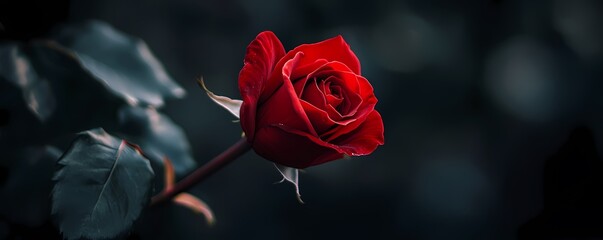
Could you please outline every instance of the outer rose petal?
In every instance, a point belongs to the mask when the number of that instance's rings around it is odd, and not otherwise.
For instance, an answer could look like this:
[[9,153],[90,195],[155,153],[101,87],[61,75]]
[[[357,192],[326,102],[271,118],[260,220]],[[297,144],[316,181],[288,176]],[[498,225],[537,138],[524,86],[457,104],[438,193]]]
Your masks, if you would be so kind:
[[283,128],[276,126],[269,126],[259,129],[256,133],[256,140],[254,143],[254,149],[257,154],[268,160],[287,166],[300,169],[326,162],[339,159],[343,157],[343,153],[339,152],[335,147],[321,141],[321,140],[299,131],[289,131]]
[[353,131],[338,138],[330,143],[337,145],[347,154],[353,156],[358,156],[370,154],[376,149],[378,145],[383,145],[384,141],[384,129],[381,115],[375,110],[370,113],[365,121]]
[[290,80],[291,70],[296,67],[299,60],[304,54],[300,52],[292,59],[286,63],[282,70],[282,76],[283,82],[280,88],[278,88],[268,100],[259,106],[257,115],[257,121],[256,128],[260,128],[272,125],[281,125],[298,130],[311,133],[317,135],[300,102],[300,101]]
[[[303,52],[304,56],[300,62],[298,68],[303,69],[307,69],[305,66],[313,64],[320,59],[324,59],[329,62],[334,61],[340,62],[347,66],[353,72],[359,75],[361,74],[360,62],[349,46],[341,36],[337,36],[314,44],[303,44],[290,51],[276,64],[275,69],[281,69],[287,61],[291,59],[299,52]],[[281,75],[274,71],[270,78],[278,79]],[[296,76],[303,73],[295,73],[294,76]],[[269,95],[271,91],[264,92]],[[261,99],[266,99],[263,95]]]
[[270,83],[269,78],[274,70],[274,66],[285,54],[284,47],[277,37],[271,31],[266,31],[261,33],[249,44],[244,61],[244,65],[239,74],[239,89],[242,97],[243,103],[240,110],[241,125],[249,140],[253,142],[254,136],[257,106],[260,95],[267,85],[277,85],[281,83]]
[[361,74],[361,70],[360,63],[357,57],[350,48],[350,47],[345,41],[342,36],[338,36],[313,44],[303,44],[295,48],[287,54],[284,58],[292,57],[297,52],[303,52],[306,60],[302,59],[301,66],[311,63],[318,59],[325,59],[329,61],[336,61],[341,62],[350,68],[355,73],[359,75]]

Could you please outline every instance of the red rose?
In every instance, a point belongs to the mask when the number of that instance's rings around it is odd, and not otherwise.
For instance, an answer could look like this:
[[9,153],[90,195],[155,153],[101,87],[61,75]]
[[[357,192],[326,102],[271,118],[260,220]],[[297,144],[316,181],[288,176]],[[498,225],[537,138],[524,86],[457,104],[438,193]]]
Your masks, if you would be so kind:
[[261,32],[248,46],[243,67],[239,75],[239,87],[243,101],[240,111],[240,119],[243,130],[256,153],[269,160],[282,165],[297,168],[304,168],[342,158],[344,155],[357,156],[369,154],[384,143],[382,118],[374,108],[377,101],[370,83],[360,75],[360,62],[341,36],[336,37],[314,44],[304,44],[286,53],[280,41],[271,31]]

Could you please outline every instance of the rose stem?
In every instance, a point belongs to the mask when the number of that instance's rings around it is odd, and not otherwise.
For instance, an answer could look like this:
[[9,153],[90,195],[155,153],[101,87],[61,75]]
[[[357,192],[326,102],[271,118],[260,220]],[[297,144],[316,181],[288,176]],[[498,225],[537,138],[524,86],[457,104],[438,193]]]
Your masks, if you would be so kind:
[[172,188],[163,191],[151,198],[151,206],[164,202],[185,191],[186,191],[203,180],[219,170],[251,149],[251,145],[248,143],[246,138],[243,138],[229,148],[193,172],[182,180],[176,183]]

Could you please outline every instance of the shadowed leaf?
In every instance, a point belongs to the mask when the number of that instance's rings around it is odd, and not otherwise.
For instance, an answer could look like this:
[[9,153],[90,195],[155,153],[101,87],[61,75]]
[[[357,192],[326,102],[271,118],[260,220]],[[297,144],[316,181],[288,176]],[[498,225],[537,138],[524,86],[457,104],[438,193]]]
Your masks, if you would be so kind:
[[180,176],[185,174],[196,166],[196,163],[192,157],[190,151],[190,145],[183,130],[170,119],[153,108],[133,107],[128,106],[120,109],[118,116],[119,116],[120,130],[128,141],[138,144],[144,151],[147,156],[158,165],[163,165],[166,156],[173,165],[176,174]]
[[5,157],[10,158],[11,163],[7,166],[9,170],[6,180],[0,188],[0,207],[0,216],[12,223],[21,224],[28,227],[36,227],[40,226],[50,218],[50,194],[53,186],[52,179],[54,171],[54,167],[62,152],[54,147],[44,147],[36,146],[16,150],[14,154]]
[[128,231],[150,199],[151,185],[154,175],[148,160],[143,157],[140,152],[132,147],[126,142],[111,136],[101,129],[94,129],[80,134],[73,143],[69,150],[61,157],[58,163],[61,167],[56,173],[54,179],[56,183],[52,193],[52,214],[59,229],[67,239],[78,239],[82,238],[97,239],[114,238]]
[[[117,121],[116,114],[119,106],[123,105],[123,101],[111,94],[103,84],[94,79],[68,51],[53,42],[43,41],[37,41],[27,45],[14,45],[6,48],[1,61],[8,63],[2,67],[10,73],[11,69],[21,73],[0,75],[0,110],[7,119],[3,120],[5,124],[0,130],[0,148],[12,149],[27,144],[44,144],[60,135],[71,132],[77,132],[97,126],[114,127]],[[10,63],[11,59],[20,63]]]
[[168,74],[164,68],[151,52],[147,45],[141,40],[127,35],[118,31],[107,24],[99,21],[90,21],[81,24],[67,25],[57,31],[55,38],[58,42],[75,53],[75,57],[81,62],[83,66],[99,80],[104,83],[116,94],[125,99],[133,105],[145,105],[162,106],[165,98],[170,99],[183,97],[185,93],[184,89],[177,85]]
[[56,101],[51,90],[48,80],[41,78],[32,65],[29,59],[24,53],[22,48],[16,43],[5,43],[0,45],[0,76],[21,90],[22,97],[30,111],[42,122],[48,119],[54,111],[56,106]]

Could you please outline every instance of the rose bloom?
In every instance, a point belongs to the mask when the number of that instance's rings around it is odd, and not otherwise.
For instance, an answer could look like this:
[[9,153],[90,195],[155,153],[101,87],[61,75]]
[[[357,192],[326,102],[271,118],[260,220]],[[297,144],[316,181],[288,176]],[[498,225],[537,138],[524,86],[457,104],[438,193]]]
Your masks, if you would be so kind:
[[278,164],[296,168],[304,168],[342,158],[346,155],[351,156],[367,155],[384,143],[382,118],[374,108],[377,102],[371,84],[361,74],[359,61],[343,38],[339,36],[318,43],[301,45],[286,53],[282,44],[272,31],[261,32],[248,46],[243,67],[239,75],[239,88],[243,101],[240,111],[240,122],[248,140],[257,154]]

